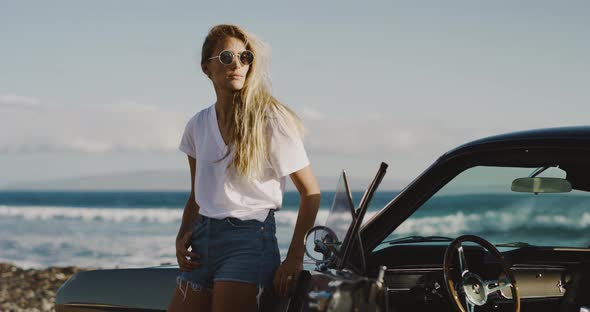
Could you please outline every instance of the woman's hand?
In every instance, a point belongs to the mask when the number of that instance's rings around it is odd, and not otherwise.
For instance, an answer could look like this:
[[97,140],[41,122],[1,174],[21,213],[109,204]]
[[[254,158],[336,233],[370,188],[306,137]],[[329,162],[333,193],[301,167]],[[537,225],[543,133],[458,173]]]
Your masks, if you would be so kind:
[[192,252],[188,252],[188,247],[192,245],[190,241],[192,233],[191,231],[187,231],[182,237],[176,241],[176,255],[178,264],[181,271],[191,271],[197,268],[200,264],[200,263],[192,259],[196,258],[200,258],[199,254]]
[[287,256],[287,257],[281,264],[277,269],[275,273],[273,283],[277,294],[283,297],[289,295],[291,291],[296,284],[296,281],[300,273],[303,269],[303,258],[296,258]]

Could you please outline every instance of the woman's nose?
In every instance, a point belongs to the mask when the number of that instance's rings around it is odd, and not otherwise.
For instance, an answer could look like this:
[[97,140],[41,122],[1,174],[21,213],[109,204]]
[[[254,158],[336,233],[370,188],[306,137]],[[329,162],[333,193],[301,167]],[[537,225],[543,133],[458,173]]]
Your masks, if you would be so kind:
[[234,59],[231,65],[233,69],[234,68],[240,68],[244,65],[242,65],[239,59],[239,55],[234,55]]

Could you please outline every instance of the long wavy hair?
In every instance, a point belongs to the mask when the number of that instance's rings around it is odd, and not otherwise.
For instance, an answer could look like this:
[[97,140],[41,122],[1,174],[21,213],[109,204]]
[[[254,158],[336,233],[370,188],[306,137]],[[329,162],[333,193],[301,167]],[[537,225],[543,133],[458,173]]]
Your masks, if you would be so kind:
[[[303,138],[305,129],[301,120],[291,109],[272,96],[269,65],[270,61],[270,52],[268,46],[254,35],[235,25],[223,24],[213,27],[209,32],[202,46],[201,65],[207,63],[212,55],[216,46],[228,37],[232,37],[242,41],[247,49],[253,52],[254,58],[246,75],[245,82],[243,88],[235,92],[233,98],[233,104],[224,119],[226,123],[222,126],[228,135],[228,146],[233,146],[234,153],[232,162],[227,167],[233,166],[239,175],[252,179],[260,177],[265,167],[270,166],[268,147],[269,131],[278,131],[287,136],[299,136]],[[229,156],[232,149],[228,149],[226,153],[218,162]]]

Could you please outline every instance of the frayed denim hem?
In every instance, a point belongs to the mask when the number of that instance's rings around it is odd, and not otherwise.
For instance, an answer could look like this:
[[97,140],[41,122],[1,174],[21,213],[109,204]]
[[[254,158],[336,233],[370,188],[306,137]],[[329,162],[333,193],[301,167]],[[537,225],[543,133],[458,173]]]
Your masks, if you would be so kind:
[[[195,282],[187,280],[181,278],[181,276],[177,276],[176,280],[176,284],[178,288],[183,295],[183,302],[186,298],[186,296],[188,291],[189,283],[191,287],[191,288],[196,291],[207,291],[209,292],[213,290],[211,289],[203,286]],[[186,282],[186,286],[183,291],[182,282]]]

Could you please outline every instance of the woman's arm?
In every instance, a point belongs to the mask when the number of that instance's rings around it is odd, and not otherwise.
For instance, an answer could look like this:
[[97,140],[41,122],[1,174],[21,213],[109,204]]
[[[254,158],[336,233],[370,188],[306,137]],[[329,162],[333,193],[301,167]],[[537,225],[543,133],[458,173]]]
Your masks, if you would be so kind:
[[[193,259],[199,257],[199,255],[193,252],[189,252],[188,249],[192,232],[192,226],[195,222],[198,216],[199,210],[200,208],[196,202],[194,186],[195,177],[196,159],[188,155],[191,179],[191,192],[185,206],[181,223],[176,239],[176,254],[179,267],[181,271],[191,271],[200,264]],[[191,257],[190,261],[186,257]]]
[[287,256],[286,258],[303,259],[304,253],[304,237],[309,230],[314,225],[316,216],[320,205],[320,190],[317,180],[312,171],[311,167],[308,166],[291,174],[290,176],[300,195],[300,204],[295,228]]
[[274,277],[274,284],[278,294],[285,296],[289,293],[290,288],[294,285],[295,280],[300,272],[303,268],[304,244],[304,238],[309,229],[314,225],[316,216],[319,209],[321,196],[319,186],[310,166],[305,167],[289,175],[290,176],[300,195],[300,203],[297,220],[288,253],[286,258],[277,270]]

